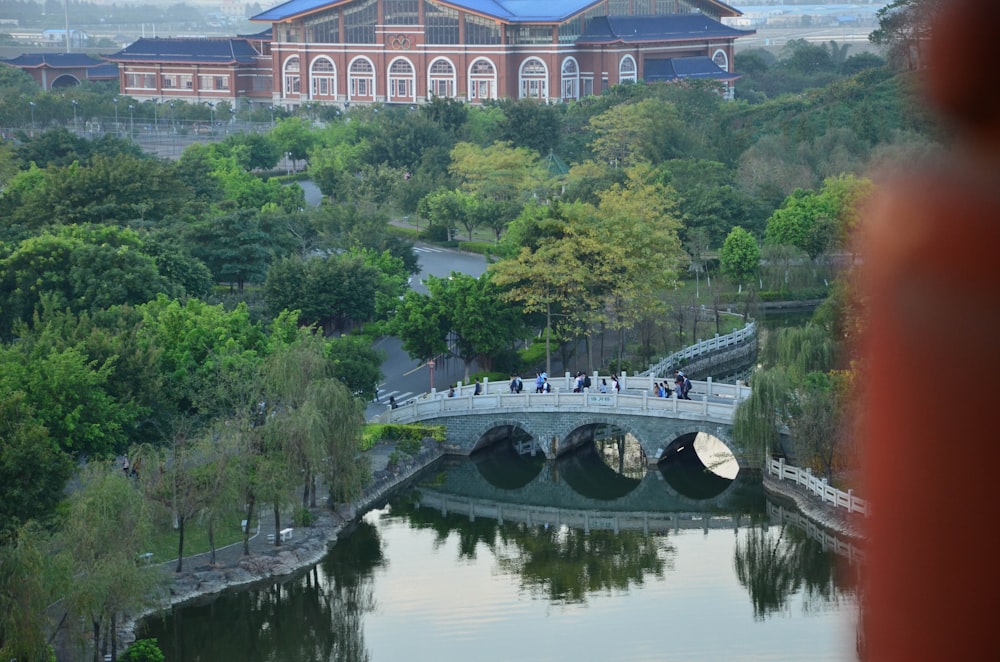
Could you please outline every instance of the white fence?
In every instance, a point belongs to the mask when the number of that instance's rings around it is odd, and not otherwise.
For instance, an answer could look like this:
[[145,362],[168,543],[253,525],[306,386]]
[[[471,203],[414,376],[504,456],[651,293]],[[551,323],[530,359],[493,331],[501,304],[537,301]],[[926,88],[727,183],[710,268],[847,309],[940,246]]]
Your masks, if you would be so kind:
[[843,491],[830,486],[825,478],[818,478],[812,475],[811,469],[802,469],[786,464],[784,459],[771,459],[768,463],[769,474],[776,477],[780,480],[790,480],[805,487],[824,501],[839,507],[846,508],[850,512],[855,512],[867,515],[870,510],[867,501],[853,495],[853,490]]
[[724,349],[735,346],[752,339],[756,336],[756,322],[750,321],[742,328],[728,334],[720,336],[691,345],[662,359],[647,371],[640,374],[644,376],[654,374],[672,374],[673,370],[684,362],[705,354],[709,354]]
[[409,423],[430,418],[467,413],[485,413],[489,411],[606,411],[612,409],[619,412],[714,421],[731,423],[736,406],[750,395],[751,390],[748,386],[714,383],[711,379],[704,381],[692,381],[691,400],[655,397],[652,392],[653,383],[661,379],[654,376],[619,376],[623,391],[602,393],[593,386],[605,379],[611,384],[610,377],[596,374],[592,377],[592,386],[579,393],[572,392],[573,377],[567,372],[564,377],[554,379],[560,384],[548,393],[535,393],[534,380],[525,380],[522,393],[511,393],[509,382],[484,382],[480,384],[481,395],[474,395],[475,385],[460,385],[454,389],[454,395],[436,391],[403,403],[377,417],[376,422]]

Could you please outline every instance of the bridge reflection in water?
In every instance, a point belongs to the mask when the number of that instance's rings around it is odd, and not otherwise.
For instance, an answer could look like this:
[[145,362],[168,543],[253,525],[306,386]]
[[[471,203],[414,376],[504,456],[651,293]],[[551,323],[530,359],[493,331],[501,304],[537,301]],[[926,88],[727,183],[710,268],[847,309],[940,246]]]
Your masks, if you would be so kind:
[[448,459],[446,469],[420,485],[419,504],[448,513],[462,513],[472,519],[479,517],[537,525],[565,525],[587,530],[596,529],[661,531],[680,528],[737,528],[763,512],[763,503],[759,478],[743,472],[728,478],[709,470],[696,451],[696,435],[678,439],[656,468],[648,469],[638,443],[620,430],[596,428],[579,432],[592,438],[556,461],[549,461],[513,426],[507,441],[494,431],[492,443],[467,459]]

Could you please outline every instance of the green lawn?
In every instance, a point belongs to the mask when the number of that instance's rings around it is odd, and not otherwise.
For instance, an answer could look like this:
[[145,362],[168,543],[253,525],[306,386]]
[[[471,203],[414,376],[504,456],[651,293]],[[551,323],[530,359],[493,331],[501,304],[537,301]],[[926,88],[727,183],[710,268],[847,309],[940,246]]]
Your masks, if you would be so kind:
[[[178,532],[172,527],[172,522],[160,522],[145,551],[153,553],[151,563],[159,563],[177,559]],[[185,524],[185,535],[184,554],[185,558],[199,553],[210,551],[207,525],[199,522],[190,522]],[[216,524],[215,539],[216,549],[242,540],[242,532],[239,525],[244,516],[240,513],[235,513]]]

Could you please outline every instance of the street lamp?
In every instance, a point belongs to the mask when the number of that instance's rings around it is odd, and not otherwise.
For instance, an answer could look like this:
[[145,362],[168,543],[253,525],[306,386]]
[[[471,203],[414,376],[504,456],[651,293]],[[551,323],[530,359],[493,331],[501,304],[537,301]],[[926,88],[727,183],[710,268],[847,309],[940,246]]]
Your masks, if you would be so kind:
[[74,117],[74,129],[78,129],[77,114],[78,101],[74,98],[71,102],[73,107]]
[[270,113],[270,117],[272,128],[274,124],[274,109],[275,111],[274,105],[269,106]]
[[129,103],[128,108],[130,115],[130,139],[134,139],[134,105]]
[[32,132],[34,132],[35,126],[35,115],[34,117],[35,102],[29,100],[29,104],[31,115],[31,122]]
[[430,390],[433,391],[434,389],[434,375],[435,361],[432,359],[427,362],[429,370],[430,380]]
[[211,129],[214,133],[215,122],[214,120],[215,104],[210,102],[206,104],[210,107],[210,115],[211,119],[210,121],[212,129]]
[[172,131],[176,131],[175,127],[174,114],[174,101],[170,101],[168,105],[170,109],[170,123]]
[[117,137],[119,134],[119,127],[118,104],[119,100],[116,96],[113,100],[115,116],[115,133]]

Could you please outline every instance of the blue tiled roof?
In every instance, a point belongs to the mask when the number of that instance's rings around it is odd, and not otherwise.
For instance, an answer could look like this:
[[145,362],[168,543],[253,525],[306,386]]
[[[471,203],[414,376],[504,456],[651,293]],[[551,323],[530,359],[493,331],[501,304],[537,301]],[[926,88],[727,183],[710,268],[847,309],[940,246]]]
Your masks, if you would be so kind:
[[665,16],[611,17],[597,17],[588,21],[584,31],[576,43],[592,44],[649,42],[650,41],[669,41],[689,39],[720,38],[733,38],[753,34],[754,31],[740,30],[726,26],[704,15],[693,13]]
[[119,76],[119,69],[117,64],[111,63],[103,63],[99,65],[88,69],[86,75],[88,80],[117,80]]
[[[440,4],[446,5],[506,21],[512,23],[547,23],[564,21],[596,5],[601,0],[440,0]],[[250,18],[254,21],[279,21],[325,8],[345,4],[348,0],[289,0]],[[705,0],[723,10],[739,16],[740,11],[719,0]]]
[[221,64],[243,63],[248,64],[253,63],[258,55],[257,51],[245,39],[169,38],[142,38],[118,52],[107,56],[109,60],[117,62],[151,62],[156,61],[178,63],[183,62]]
[[11,65],[21,68],[36,68],[40,67],[63,68],[93,67],[103,64],[103,60],[97,59],[82,53],[37,53],[33,54],[22,54],[14,58],[1,60]]
[[692,78],[701,79],[734,80],[741,76],[722,70],[708,56],[697,56],[692,57],[661,59],[644,59],[643,79],[647,82],[659,82]]

